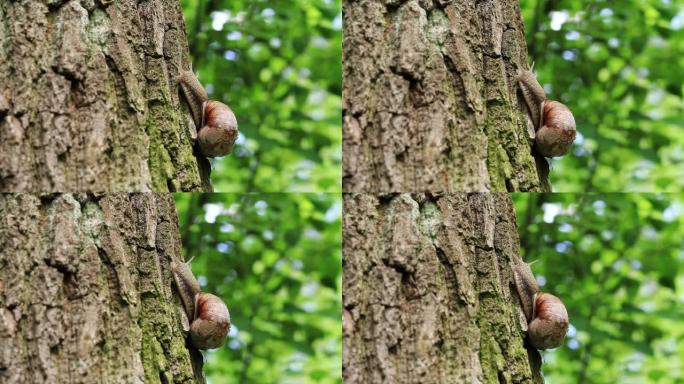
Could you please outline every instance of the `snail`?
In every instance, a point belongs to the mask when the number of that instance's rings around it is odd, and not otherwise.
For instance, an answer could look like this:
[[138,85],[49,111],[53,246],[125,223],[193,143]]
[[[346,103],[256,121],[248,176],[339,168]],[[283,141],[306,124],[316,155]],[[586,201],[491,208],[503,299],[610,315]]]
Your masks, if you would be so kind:
[[184,309],[190,323],[190,338],[193,345],[199,349],[212,349],[222,346],[230,329],[230,315],[224,302],[218,297],[212,294],[201,291],[199,284],[186,263],[173,261],[171,265],[171,270],[181,298]]
[[208,99],[208,94],[192,71],[182,71],[177,79],[192,116],[195,125],[197,129],[197,141],[200,153],[207,157],[217,157],[224,156],[230,152],[238,135],[238,127],[236,118],[232,110],[226,105],[218,101]]
[[541,291],[528,265],[524,263],[513,267],[515,285],[528,325],[527,333],[530,344],[535,348],[540,350],[559,347],[563,342],[569,326],[569,319],[567,311],[561,300],[555,296]]
[[576,124],[570,109],[560,102],[547,99],[545,92],[530,69],[520,71],[517,79],[535,129],[535,147],[540,155],[547,157],[562,156],[568,152],[576,136]]

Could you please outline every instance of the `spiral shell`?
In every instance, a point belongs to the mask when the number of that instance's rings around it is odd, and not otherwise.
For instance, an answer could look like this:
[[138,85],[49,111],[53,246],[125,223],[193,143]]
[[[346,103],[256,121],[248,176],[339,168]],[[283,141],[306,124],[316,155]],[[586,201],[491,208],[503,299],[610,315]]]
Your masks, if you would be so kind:
[[209,100],[203,103],[203,113],[202,126],[198,133],[198,140],[200,151],[205,157],[219,157],[224,156],[230,152],[238,136],[238,125],[233,111],[226,105],[220,102],[212,100]]
[[227,308],[224,302],[216,296],[205,292],[201,292],[196,296],[195,305],[195,319],[191,325],[190,334],[193,345],[200,349],[212,349],[222,346],[230,329],[230,316]]
[[528,335],[531,343],[535,348],[540,349],[555,348],[561,346],[568,329],[569,324],[569,320],[567,311],[560,299],[553,295],[546,293],[540,293],[535,296],[534,319],[529,325]]
[[559,102],[551,100],[547,100],[543,102],[542,127],[537,131],[536,138],[536,148],[540,155],[547,157],[554,157],[566,154],[569,150],[576,136],[576,126],[574,118],[571,111],[563,104]]

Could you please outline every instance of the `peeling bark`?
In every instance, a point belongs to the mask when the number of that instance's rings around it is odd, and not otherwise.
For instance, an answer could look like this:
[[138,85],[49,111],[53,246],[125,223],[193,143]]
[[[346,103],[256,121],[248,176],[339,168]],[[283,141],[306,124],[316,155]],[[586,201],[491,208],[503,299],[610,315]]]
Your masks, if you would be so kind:
[[433,192],[548,191],[548,165],[544,157],[533,156],[524,101],[518,91],[516,76],[519,69],[528,67],[523,23],[517,0],[454,1],[409,1],[343,0],[343,155],[343,187],[345,192]]
[[519,262],[519,243],[513,206],[507,194],[383,195],[347,194],[344,198],[343,243],[343,376],[346,383],[533,383],[533,378],[523,340],[526,323],[519,309],[513,283],[512,266]]
[[[173,288],[169,262],[180,257],[180,243],[174,201],[170,195],[50,195],[0,195],[0,383],[181,383],[204,382],[201,354],[191,347],[187,348],[182,326],[182,308]],[[193,363],[198,366],[193,377]]]
[[177,0],[118,1],[62,0],[45,1],[23,0],[0,2],[0,103],[0,192],[105,192],[210,190],[209,164],[205,158],[193,156],[187,113],[181,106],[175,78],[179,71],[190,67],[185,29],[180,4]]

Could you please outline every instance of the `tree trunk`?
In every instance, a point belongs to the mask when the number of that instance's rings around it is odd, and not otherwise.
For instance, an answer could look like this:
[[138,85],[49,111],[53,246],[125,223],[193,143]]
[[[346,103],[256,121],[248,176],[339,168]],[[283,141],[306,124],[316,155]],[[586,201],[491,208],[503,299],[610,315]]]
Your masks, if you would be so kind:
[[189,68],[188,48],[179,0],[117,1],[69,0],[40,1],[22,0],[0,2],[0,100],[0,191],[32,192],[97,191],[95,192],[210,190],[208,161],[204,158],[193,156],[187,113],[180,105],[175,77],[182,68]]
[[[187,349],[182,325],[181,308],[169,269],[170,260],[180,258],[179,229],[173,200],[170,195],[52,195],[0,195],[0,383],[178,383],[203,382],[201,357],[194,348]],[[193,378],[193,363],[197,374]]]
[[451,1],[431,2],[415,0],[402,1],[344,0],[343,83],[343,188],[345,192],[440,192],[531,191],[548,190],[548,165],[545,159],[532,154],[526,111],[516,80],[518,70],[528,68],[526,45],[518,0]]
[[522,319],[513,288],[512,265],[519,261],[519,243],[513,206],[507,194],[402,195],[380,196],[353,194],[344,197],[343,246],[343,303],[343,374],[345,383],[530,383],[534,380],[523,343],[526,324]]

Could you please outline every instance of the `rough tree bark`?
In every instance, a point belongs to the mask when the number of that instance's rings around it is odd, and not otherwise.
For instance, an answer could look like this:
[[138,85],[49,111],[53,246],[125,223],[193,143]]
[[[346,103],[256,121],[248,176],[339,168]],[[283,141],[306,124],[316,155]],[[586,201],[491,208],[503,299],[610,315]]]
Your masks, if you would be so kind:
[[73,0],[22,0],[0,2],[0,137],[0,192],[105,192],[210,190],[208,161],[202,157],[195,157],[191,146],[187,112],[181,108],[175,78],[179,70],[190,67],[183,17],[179,0],[113,1]]
[[169,195],[54,195],[0,194],[0,383],[180,383],[203,382],[201,354],[187,345],[182,329],[181,307],[169,270],[170,260],[180,258],[179,230],[173,198]]
[[397,1],[343,0],[343,7],[343,155],[343,188],[345,192],[423,192],[548,191],[548,164],[544,158],[533,155],[524,103],[517,89],[516,74],[520,68],[528,68],[524,30],[518,0],[444,1],[401,0]]
[[508,194],[386,195],[347,194],[344,198],[343,243],[343,375],[345,383],[530,383],[540,380],[538,370],[533,377],[523,341],[523,330],[527,326],[518,307],[518,298],[513,287],[512,267],[519,259],[519,244],[514,211]]

